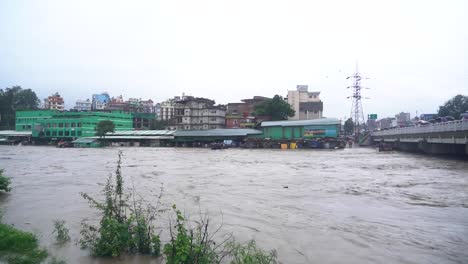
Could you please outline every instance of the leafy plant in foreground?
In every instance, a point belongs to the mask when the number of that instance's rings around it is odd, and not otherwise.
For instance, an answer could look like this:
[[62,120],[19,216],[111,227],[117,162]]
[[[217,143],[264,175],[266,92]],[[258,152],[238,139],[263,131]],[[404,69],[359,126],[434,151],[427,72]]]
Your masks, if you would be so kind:
[[55,236],[57,244],[63,244],[69,241],[70,241],[69,230],[65,227],[65,223],[67,223],[63,220],[54,220],[54,229],[53,234],[55,234]]
[[10,178],[7,177],[3,175],[3,171],[4,170],[0,169],[0,191],[2,190],[6,192],[12,191],[11,190],[10,185],[11,181]]
[[231,264],[273,264],[277,263],[276,258],[276,251],[267,252],[257,247],[256,243],[253,239],[246,244],[241,244],[231,241],[228,243],[228,247],[230,250],[230,255],[232,258]]
[[104,188],[103,193],[105,198],[102,202],[95,199],[85,193],[81,193],[82,197],[86,199],[92,206],[101,212],[101,220],[98,226],[91,225],[85,222],[82,225],[80,244],[82,248],[90,248],[94,256],[111,256],[116,257],[126,253],[160,254],[157,243],[159,237],[155,235],[151,223],[155,218],[155,208],[148,205],[145,209],[142,200],[136,202],[135,193],[124,193],[124,183],[121,170],[121,165],[122,153],[119,151],[115,178],[111,175],[108,179]]
[[11,264],[36,264],[40,263],[47,258],[48,254],[46,250],[39,248],[38,243],[38,239],[34,234],[19,230],[11,226],[4,224],[0,223],[0,260],[5,260]]

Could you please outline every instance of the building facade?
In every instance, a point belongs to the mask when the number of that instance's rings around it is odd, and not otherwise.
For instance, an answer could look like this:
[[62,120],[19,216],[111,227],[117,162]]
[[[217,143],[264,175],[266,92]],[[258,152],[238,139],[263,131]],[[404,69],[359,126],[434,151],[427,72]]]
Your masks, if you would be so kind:
[[254,115],[255,110],[255,106],[256,106],[270,99],[270,98],[259,96],[255,96],[251,99],[243,99],[241,103],[231,103],[227,104],[226,115],[226,128],[250,128],[255,127],[256,123],[256,118]]
[[112,121],[115,125],[115,130],[133,130],[133,116],[130,114],[119,112],[68,112],[48,111],[42,110],[40,111],[18,111],[16,115],[16,126],[17,130],[32,130],[32,138],[51,139],[70,139],[82,137],[90,137],[95,136],[97,124],[101,121],[106,120]]
[[322,118],[324,119],[310,120],[286,121],[272,121],[262,122],[261,126],[262,128],[264,138],[269,138],[274,140],[289,139],[306,139],[330,137],[335,138],[338,136],[340,129],[341,122],[337,119],[333,118]]
[[199,130],[223,128],[225,127],[226,106],[220,105],[215,105],[215,101],[204,98],[198,98],[190,96],[187,96],[183,99],[179,100],[174,103],[174,115],[176,127],[177,130]]
[[104,110],[108,104],[111,100],[111,99],[108,93],[103,93],[99,94],[93,94],[92,97],[92,111],[100,110]]
[[92,102],[88,99],[84,100],[77,100],[75,104],[74,110],[79,111],[91,111],[92,107]]
[[320,92],[308,92],[308,85],[297,85],[296,90],[289,90],[288,92],[287,101],[292,107],[295,111],[295,115],[293,117],[289,117],[289,120],[309,120],[322,118],[323,108],[323,102],[319,99]]
[[44,99],[44,109],[53,110],[64,111],[64,100],[57,91],[56,93]]

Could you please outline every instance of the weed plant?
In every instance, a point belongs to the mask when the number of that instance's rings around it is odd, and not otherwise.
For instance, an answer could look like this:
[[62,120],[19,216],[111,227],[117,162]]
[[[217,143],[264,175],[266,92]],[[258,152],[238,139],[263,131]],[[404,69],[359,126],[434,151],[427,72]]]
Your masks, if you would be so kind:
[[10,178],[7,177],[3,175],[3,169],[0,169],[0,191],[4,191],[7,192],[11,191],[11,190],[10,186],[11,182]]
[[68,228],[65,227],[65,223],[67,223],[63,220],[54,220],[54,229],[53,234],[55,235],[56,243],[59,244],[64,244],[70,241],[69,231]]

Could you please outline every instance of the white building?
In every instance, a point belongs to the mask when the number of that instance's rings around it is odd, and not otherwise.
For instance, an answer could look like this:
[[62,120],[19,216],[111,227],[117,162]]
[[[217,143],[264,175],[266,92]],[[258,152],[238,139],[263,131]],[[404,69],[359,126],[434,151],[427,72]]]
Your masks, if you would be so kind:
[[174,105],[176,128],[178,130],[196,130],[211,129],[224,128],[225,126],[226,107],[222,105],[215,105],[215,101],[204,98],[196,98],[191,96],[187,96],[182,100],[176,101]]
[[317,119],[322,118],[323,108],[323,102],[319,99],[320,92],[308,92],[308,85],[297,85],[297,89],[288,91],[287,101],[292,107],[295,111],[295,115],[293,117],[289,117],[289,120],[306,120]]
[[74,109],[78,111],[91,111],[92,106],[92,102],[88,99],[84,100],[78,100],[76,101]]
[[56,110],[60,111],[64,111],[64,99],[60,96],[58,92],[56,92],[56,93],[44,99],[44,109]]

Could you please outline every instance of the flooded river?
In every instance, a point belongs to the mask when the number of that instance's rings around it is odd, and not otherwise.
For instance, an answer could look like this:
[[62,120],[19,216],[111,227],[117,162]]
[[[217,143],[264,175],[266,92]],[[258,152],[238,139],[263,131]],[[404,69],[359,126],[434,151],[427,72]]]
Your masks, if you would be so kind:
[[[175,203],[188,214],[195,215],[201,211],[209,213],[211,219],[223,223],[223,233],[233,233],[238,241],[253,239],[264,249],[276,249],[281,263],[468,263],[468,161],[400,153],[378,153],[371,149],[349,149],[333,151],[310,151],[250,150],[232,149],[215,151],[207,149],[157,148],[123,148],[123,174],[127,184],[133,183],[138,191],[150,200],[159,194],[161,185],[164,189],[163,202],[167,207]],[[69,263],[112,263],[111,260],[93,259],[75,243],[79,238],[80,221],[84,218],[96,219],[95,213],[80,196],[78,192],[87,192],[92,195],[98,195],[109,174],[115,170],[118,149],[60,149],[48,147],[22,147],[0,146],[0,166],[13,181],[11,194],[0,195],[0,209],[4,214],[3,221],[40,234],[41,243],[55,255]],[[66,220],[74,243],[59,248],[51,243],[54,218]],[[145,258],[131,258],[121,262],[151,263],[156,261]]]

